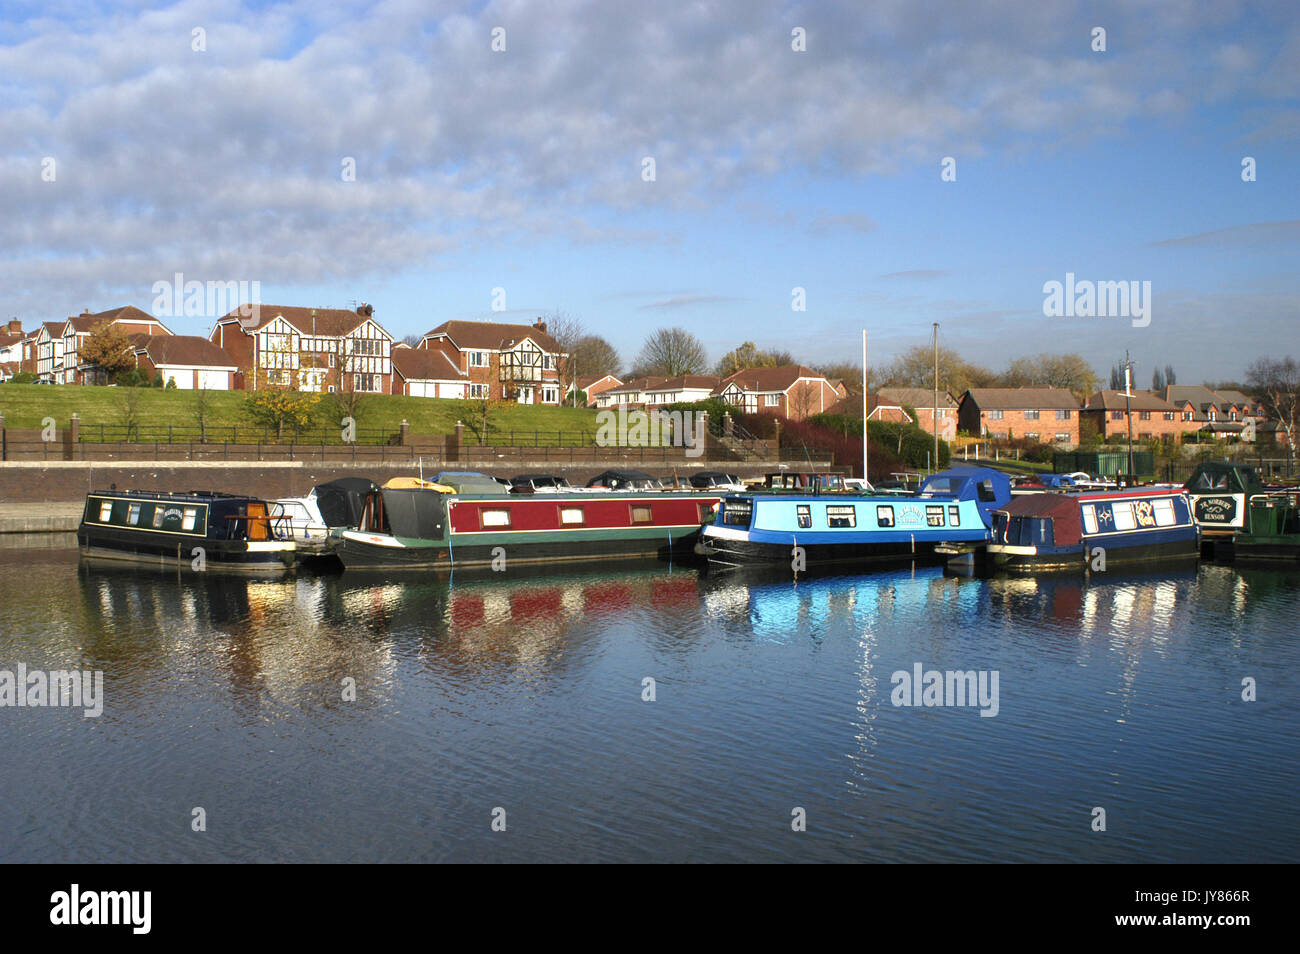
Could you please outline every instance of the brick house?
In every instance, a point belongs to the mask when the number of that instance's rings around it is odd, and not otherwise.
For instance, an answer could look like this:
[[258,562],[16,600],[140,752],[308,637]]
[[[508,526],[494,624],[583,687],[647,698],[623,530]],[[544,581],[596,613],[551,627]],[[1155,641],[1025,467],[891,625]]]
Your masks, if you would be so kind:
[[842,383],[835,384],[819,373],[800,365],[787,365],[776,367],[741,370],[725,378],[713,392],[713,396],[747,413],[779,415],[791,420],[802,420],[812,415],[822,413],[847,396],[847,390]]
[[364,303],[354,310],[266,305],[255,306],[247,316],[238,308],[218,321],[208,339],[231,355],[240,369],[235,387],[253,391],[262,383],[314,392],[337,392],[392,393],[392,358],[393,338],[373,317],[373,308]]
[[524,325],[453,320],[445,322],[424,335],[417,350],[441,349],[466,376],[471,398],[491,397],[526,404],[560,404],[562,389],[560,374],[561,362],[566,356],[558,342],[548,334],[546,323],[539,318],[532,326]]
[[600,376],[581,376],[571,385],[566,393],[566,402],[572,395],[575,390],[586,394],[586,406],[592,407],[597,405],[598,396],[614,388],[622,386],[624,382],[613,374],[607,374]]
[[1142,440],[1177,439],[1183,434],[1199,429],[1200,424],[1185,417],[1182,409],[1150,391],[1136,391],[1127,399],[1122,391],[1107,389],[1091,395],[1083,412],[1084,428],[1089,434],[1098,433],[1106,438],[1125,437],[1129,434],[1130,415],[1133,437]]
[[151,336],[138,334],[134,336],[133,352],[137,368],[152,379],[160,373],[165,386],[173,385],[179,390],[234,390],[238,368],[234,358],[209,340],[200,336]]
[[1080,413],[1083,408],[1080,402],[1070,391],[1062,389],[1021,387],[1017,388],[978,388],[965,391],[959,403],[957,415],[958,429],[973,436],[1006,439],[1026,438],[1047,443],[1057,443],[1074,446],[1080,442]]
[[23,331],[21,321],[14,317],[0,332],[0,363],[21,365],[24,351],[23,343],[28,336]]
[[72,384],[102,383],[102,371],[80,357],[80,351],[87,340],[96,333],[115,326],[128,335],[171,336],[172,332],[161,321],[132,305],[93,314],[86,310],[80,315],[69,317],[62,325],[60,334],[63,340],[61,376],[56,377],[57,383]]
[[453,399],[463,399],[468,396],[469,376],[458,367],[452,357],[440,348],[424,349],[415,349],[399,343],[392,351],[393,379],[393,393],[408,396]]
[[927,433],[934,435],[937,426],[939,438],[950,442],[956,437],[958,403],[947,390],[941,390],[938,395],[938,404],[936,409],[934,393],[931,389],[899,387],[879,389],[880,399],[913,409],[916,413],[915,423]]
[[617,407],[643,407],[649,390],[669,380],[666,376],[646,376],[632,379],[615,387],[607,389],[599,394],[596,399],[597,406],[602,409]]
[[1265,422],[1265,416],[1257,401],[1236,390],[1215,391],[1203,386],[1189,386],[1171,385],[1164,389],[1163,397],[1177,408],[1183,421],[1197,423],[1191,430],[1199,430],[1218,437],[1240,436],[1248,440],[1253,438],[1255,427]]

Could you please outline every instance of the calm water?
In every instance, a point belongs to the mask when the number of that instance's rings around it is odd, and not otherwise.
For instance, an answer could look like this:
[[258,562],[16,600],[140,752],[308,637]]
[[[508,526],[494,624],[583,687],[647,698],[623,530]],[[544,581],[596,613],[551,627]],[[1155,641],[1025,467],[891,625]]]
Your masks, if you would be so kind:
[[[69,709],[0,708],[0,861],[245,861],[629,860],[796,861],[1296,861],[1300,856],[1297,775],[1300,574],[1207,566],[1142,576],[1024,580],[957,579],[932,568],[800,580],[704,575],[682,568],[442,579],[327,576],[268,582],[80,568],[74,550],[0,551],[0,669],[102,669],[107,701],[98,720]],[[897,708],[890,703],[892,672],[924,668],[999,671],[999,713],[987,719],[974,708]],[[1241,702],[1241,679],[1257,679],[1258,702]],[[1093,806],[1107,809],[1107,832],[1090,831]],[[207,832],[190,831],[193,807],[206,810]],[[793,808],[806,810],[807,831],[791,831]],[[357,701],[341,699],[344,678],[356,680]],[[506,832],[490,829],[496,807],[506,810]],[[654,702],[642,701],[644,678],[656,679]]]

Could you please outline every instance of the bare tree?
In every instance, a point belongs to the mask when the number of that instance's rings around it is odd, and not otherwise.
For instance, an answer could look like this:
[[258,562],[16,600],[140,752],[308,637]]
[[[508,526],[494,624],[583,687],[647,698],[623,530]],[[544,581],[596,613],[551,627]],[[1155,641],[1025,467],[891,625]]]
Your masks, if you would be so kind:
[[588,334],[580,338],[575,344],[571,353],[576,374],[585,377],[599,377],[607,374],[618,376],[622,368],[621,359],[616,349],[605,339],[597,335]]
[[585,327],[580,319],[560,309],[555,309],[543,317],[548,334],[556,341],[561,353],[557,360],[557,369],[560,381],[562,395],[575,381],[578,373],[589,373],[580,369],[574,353],[579,343],[586,334]]
[[653,375],[671,377],[687,374],[702,374],[708,366],[705,350],[701,342],[691,333],[680,327],[659,329],[645,341],[632,372],[633,377]]
[[1293,468],[1295,461],[1295,431],[1297,408],[1300,403],[1300,366],[1291,356],[1279,359],[1260,358],[1247,368],[1247,387],[1257,398],[1270,418],[1274,419],[1281,430],[1285,433],[1289,457]]
[[413,349],[418,348],[424,336],[420,334],[408,334],[400,340]]

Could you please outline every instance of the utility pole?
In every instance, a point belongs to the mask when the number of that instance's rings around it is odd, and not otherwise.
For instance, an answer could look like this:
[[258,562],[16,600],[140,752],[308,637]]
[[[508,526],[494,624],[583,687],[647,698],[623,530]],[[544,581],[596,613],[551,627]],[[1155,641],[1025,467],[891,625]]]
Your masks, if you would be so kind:
[[869,482],[868,471],[868,443],[867,400],[867,332],[864,328],[862,342],[862,353],[863,363],[862,382],[863,394],[862,398],[863,418],[863,472],[862,477],[864,482]]
[[1126,349],[1125,366],[1125,387],[1127,434],[1128,445],[1127,452],[1128,461],[1127,470],[1129,486],[1134,482],[1134,463],[1132,443],[1131,395],[1131,379],[1132,363]]
[[934,367],[933,390],[932,423],[934,442],[933,469],[937,470],[939,459],[938,410],[937,392],[938,388],[938,359],[937,336],[939,326],[936,321],[933,325],[933,353]]

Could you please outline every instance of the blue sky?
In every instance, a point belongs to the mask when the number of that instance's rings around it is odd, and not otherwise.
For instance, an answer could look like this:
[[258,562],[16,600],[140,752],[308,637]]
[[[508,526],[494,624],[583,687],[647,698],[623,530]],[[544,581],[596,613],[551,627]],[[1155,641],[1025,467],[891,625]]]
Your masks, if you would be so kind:
[[[730,2],[648,5],[545,2],[203,3],[3,4],[0,39],[0,310],[35,322],[132,303],[148,309],[156,280],[259,281],[264,303],[341,306],[363,299],[398,337],[454,318],[528,319],[559,308],[612,341],[629,364],[647,333],[664,325],[691,329],[715,357],[746,339],[789,350],[808,363],[855,357],[863,327],[871,334],[873,366],[928,338],[936,320],[944,342],[994,369],[1023,354],[1080,351],[1102,375],[1127,347],[1144,383],[1154,365],[1174,364],[1182,382],[1239,377],[1258,355],[1299,352],[1300,14],[1294,4],[1151,0],[1111,3]],[[1070,273],[1089,281],[1151,281],[1152,323],[1143,329],[1122,318],[1044,318],[1042,285]],[[217,315],[169,319],[175,332],[205,333]],[[940,181],[943,157],[956,159],[956,182]],[[807,311],[791,311],[793,287],[806,289]],[[1255,158],[1257,181],[1241,181],[1244,156]],[[505,289],[507,312],[491,312],[493,289]],[[505,28],[506,51],[491,50],[493,28]],[[1106,28],[1106,52],[1092,50],[1095,26]],[[643,157],[655,158],[655,181],[642,180]],[[790,48],[793,29],[806,31],[806,51]],[[345,158],[355,159],[355,182],[341,178]]]

